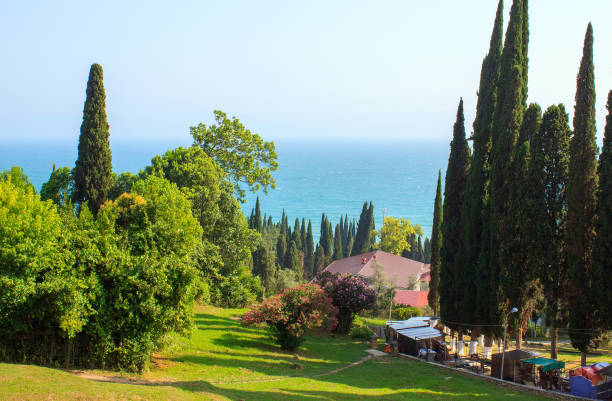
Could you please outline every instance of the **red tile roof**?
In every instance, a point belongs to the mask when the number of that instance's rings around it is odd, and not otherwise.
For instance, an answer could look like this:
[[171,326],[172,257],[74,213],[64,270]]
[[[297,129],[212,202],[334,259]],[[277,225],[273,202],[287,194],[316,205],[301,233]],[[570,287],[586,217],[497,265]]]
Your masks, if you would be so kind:
[[428,295],[428,291],[399,290],[396,290],[394,301],[395,304],[399,304],[408,305],[416,307],[423,307],[428,305],[428,301],[427,297]]
[[421,277],[430,270],[430,265],[392,254],[379,250],[334,261],[324,270],[334,273],[348,273],[365,277],[370,277],[374,274],[377,264],[381,268],[387,278],[393,281],[396,286],[400,288],[407,288],[410,280],[411,276]]

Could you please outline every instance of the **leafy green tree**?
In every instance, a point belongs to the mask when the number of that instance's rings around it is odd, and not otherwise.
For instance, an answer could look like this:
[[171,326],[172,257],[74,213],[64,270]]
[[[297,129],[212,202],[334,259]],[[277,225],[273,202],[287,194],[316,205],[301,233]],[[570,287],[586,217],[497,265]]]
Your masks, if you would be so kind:
[[407,240],[409,236],[417,234],[417,230],[421,227],[411,225],[410,220],[402,218],[397,219],[390,216],[386,216],[383,225],[378,235],[380,238],[379,249],[397,255],[401,255],[403,250],[410,249],[410,245]]
[[3,181],[9,181],[16,187],[24,189],[28,189],[35,193],[36,192],[34,187],[27,176],[24,173],[22,168],[17,166],[13,166],[9,171],[3,171],[0,175],[0,179]]
[[73,200],[80,204],[87,202],[91,211],[96,214],[99,207],[106,199],[112,184],[112,158],[109,139],[110,134],[105,107],[105,92],[103,84],[103,70],[99,64],[92,64],[89,75],[78,148],[78,155],[73,173],[74,185]]
[[589,22],[584,41],[583,55],[577,79],[576,102],[573,121],[574,133],[570,146],[569,178],[567,192],[567,235],[566,250],[573,285],[569,295],[573,298],[570,320],[570,336],[573,346],[582,352],[581,361],[583,367],[586,362],[586,353],[597,330],[594,314],[592,295],[593,285],[592,278],[593,258],[592,254],[595,235],[595,221],[597,209],[597,190],[598,186],[597,165],[597,150],[595,131],[595,96],[593,54],[593,27]]
[[[491,324],[501,324],[508,307],[501,285],[501,278],[506,257],[510,257],[511,247],[505,241],[511,237],[503,233],[503,229],[507,227],[512,215],[507,200],[511,197],[512,185],[510,185],[511,175],[510,165],[526,108],[527,90],[527,56],[526,51],[528,43],[527,16],[527,2],[523,0],[514,0],[510,12],[510,18],[500,61],[500,71],[492,129],[490,161],[490,179],[488,213],[489,230],[486,234],[488,238],[482,238],[489,245],[487,266],[483,265],[481,271],[488,271],[491,285],[487,286],[490,312],[486,323]],[[485,322],[485,316],[479,317]]]
[[[453,130],[453,135],[445,181],[443,208],[444,218],[441,225],[442,236],[443,240],[440,253],[440,268],[439,272],[440,278],[438,290],[440,299],[440,315],[443,321],[452,322],[463,321],[459,319],[460,306],[463,296],[464,284],[463,271],[464,267],[462,259],[465,255],[461,224],[464,220],[463,215],[467,178],[469,171],[470,153],[465,134],[463,107],[463,102],[461,98],[457,112],[457,117]],[[460,329],[453,323],[448,323],[449,327]]]
[[551,358],[556,359],[558,346],[558,328],[567,325],[567,309],[565,292],[569,284],[568,268],[564,252],[566,236],[566,201],[569,161],[569,147],[571,135],[568,117],[563,104],[549,106],[543,116],[541,128],[531,142],[532,158],[529,175],[534,185],[534,192],[537,197],[533,206],[536,213],[531,229],[535,232],[536,238],[533,242],[532,252],[536,253],[534,267],[538,270],[546,305],[547,324],[551,326]]
[[[594,290],[599,299],[604,299],[605,295],[612,292],[612,267],[609,262],[612,258],[612,211],[610,207],[612,203],[612,90],[608,94],[607,105],[608,113],[606,120],[602,152],[599,157],[598,174],[599,182],[598,199],[597,234],[594,251],[593,274],[594,283],[596,283]],[[599,313],[598,320],[602,328],[606,330],[612,329],[612,307],[609,302],[600,302],[599,307]]]
[[439,291],[440,269],[441,257],[440,253],[442,241],[442,202],[441,179],[441,172],[439,171],[435,198],[434,203],[434,211],[431,242],[430,284],[428,296],[428,302],[437,317],[439,310]]
[[70,168],[66,167],[56,169],[54,164],[51,175],[48,181],[42,185],[41,192],[40,191],[41,200],[49,200],[58,205],[64,205],[68,203],[71,190],[71,179]]
[[123,172],[119,174],[113,174],[113,183],[107,197],[111,200],[115,200],[122,194],[131,192],[132,186],[141,178],[137,175],[133,174],[129,172]]
[[207,126],[203,123],[190,127],[190,133],[194,141],[194,145],[200,147],[205,153],[219,164],[223,171],[227,173],[235,187],[239,202],[245,202],[245,192],[239,185],[244,184],[253,192],[263,189],[264,193],[268,194],[268,188],[276,188],[276,182],[271,173],[278,168],[277,156],[274,143],[264,141],[258,134],[253,133],[242,124],[236,117],[228,118],[224,111],[214,110],[216,124]]

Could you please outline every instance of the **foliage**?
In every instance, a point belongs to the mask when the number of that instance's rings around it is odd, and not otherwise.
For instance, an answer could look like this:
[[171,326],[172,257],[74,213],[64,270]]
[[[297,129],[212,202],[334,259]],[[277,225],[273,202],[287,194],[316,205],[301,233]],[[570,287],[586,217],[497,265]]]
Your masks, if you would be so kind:
[[50,201],[42,202],[32,191],[14,187],[10,182],[3,182],[0,192],[0,226],[3,231],[0,240],[0,309],[2,316],[0,327],[0,354],[3,359],[24,361],[67,366],[108,367],[139,371],[146,369],[152,353],[160,340],[170,332],[184,332],[191,327],[191,310],[196,280],[194,257],[201,238],[201,228],[192,215],[189,202],[175,186],[160,178],[150,177],[134,185],[133,193],[121,195],[116,201],[108,201],[100,207],[96,221],[86,206],[78,218],[68,213],[58,214],[58,210]]
[[333,304],[338,310],[338,322],[336,331],[342,334],[348,334],[356,314],[361,311],[373,307],[377,298],[377,292],[358,277],[353,275],[342,275],[337,273],[321,272],[315,280],[325,291],[327,295],[331,298]]
[[9,171],[3,171],[0,175],[0,179],[3,181],[10,181],[13,186],[26,190],[30,190],[35,194],[35,189],[33,185],[23,171],[23,168],[17,166],[13,166]]
[[431,242],[430,285],[429,284],[428,303],[432,306],[435,315],[439,310],[439,292],[440,256],[440,252],[442,240],[442,234],[441,230],[442,222],[442,204],[441,181],[441,173],[439,170],[435,200],[434,201],[434,212],[433,221]]
[[[599,158],[598,173],[599,177],[597,230],[597,234],[594,251],[593,277],[595,286],[594,290],[600,299],[604,299],[605,295],[609,293],[612,286],[612,274],[611,265],[609,262],[612,258],[612,210],[609,205],[612,205],[612,91],[608,92],[607,106],[608,112],[604,134],[603,148]],[[612,305],[608,302],[600,302],[599,319],[601,323],[602,327],[609,330],[612,329]]]
[[139,180],[139,176],[128,172],[123,172],[118,175],[113,173],[112,180],[112,185],[107,197],[111,200],[115,200],[122,194],[131,192],[133,186],[135,182]]
[[258,135],[245,128],[236,117],[228,118],[224,112],[216,110],[214,112],[216,123],[207,127],[203,122],[190,128],[190,133],[194,141],[194,145],[202,149],[204,153],[214,160],[231,179],[235,186],[239,201],[244,202],[245,191],[240,188],[240,184],[246,184],[251,191],[256,192],[261,188],[267,195],[269,187],[276,188],[276,182],[271,173],[278,169],[277,156],[273,142],[266,142]]
[[278,268],[275,271],[274,279],[271,286],[269,290],[271,294],[279,294],[291,288],[298,286],[301,282],[300,278],[297,271],[289,269]]
[[463,297],[464,281],[463,275],[465,250],[463,240],[462,226],[467,178],[469,170],[469,150],[465,134],[463,107],[463,101],[461,98],[457,112],[457,117],[453,130],[453,138],[451,142],[451,147],[445,181],[443,208],[443,218],[441,226],[442,238],[439,275],[440,279],[438,288],[440,300],[440,315],[442,320],[453,321],[462,321],[458,316],[460,309],[459,305]]
[[593,263],[592,254],[595,235],[595,220],[596,216],[598,179],[597,172],[597,150],[595,131],[595,98],[593,52],[593,30],[590,22],[585,35],[583,53],[577,80],[576,102],[573,121],[574,133],[570,145],[569,175],[567,193],[567,232],[566,253],[573,285],[570,289],[569,295],[573,302],[570,319],[570,328],[579,330],[570,331],[573,346],[585,353],[592,339],[597,337],[593,306],[595,301],[591,299],[593,292],[591,277]]
[[375,238],[374,210],[372,202],[364,202],[357,227],[357,231],[355,235],[354,241],[351,252],[351,256],[353,256],[365,253],[370,249],[371,243]]
[[87,201],[91,211],[96,214],[99,207],[106,199],[112,184],[112,159],[109,140],[110,133],[106,113],[106,98],[103,83],[103,70],[99,64],[92,64],[87,85],[86,96],[83,114],[83,121],[81,126],[76,164],[72,174],[74,181],[73,201],[81,204]]
[[317,327],[323,327],[332,328],[335,323],[336,310],[332,305],[326,294],[318,284],[305,284],[285,291],[280,295],[268,298],[245,313],[242,317],[242,321],[247,325],[265,322],[270,329],[271,334],[282,349],[294,351],[303,343],[306,329]]
[[64,167],[56,169],[55,165],[48,181],[42,185],[40,193],[41,200],[49,200],[58,205],[67,205],[69,201],[69,196],[72,190],[71,186],[72,184],[71,172],[69,167]]
[[356,325],[351,328],[349,335],[350,334],[351,338],[365,341],[369,341],[371,336],[375,333],[365,325]]
[[384,218],[383,225],[377,235],[381,238],[377,248],[396,255],[401,255],[404,250],[410,250],[410,245],[407,241],[407,238],[412,235],[422,235],[422,230],[419,225],[414,226],[410,224],[410,220],[402,218],[397,219],[390,216]]
[[393,320],[406,320],[412,317],[417,317],[423,315],[421,310],[415,307],[402,305],[393,309],[391,316]]

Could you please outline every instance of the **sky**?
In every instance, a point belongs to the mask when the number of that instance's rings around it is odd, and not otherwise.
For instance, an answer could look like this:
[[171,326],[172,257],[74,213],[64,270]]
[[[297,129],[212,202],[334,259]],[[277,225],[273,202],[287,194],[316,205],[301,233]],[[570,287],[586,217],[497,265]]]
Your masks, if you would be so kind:
[[[467,131],[473,122],[481,63],[487,51],[498,0],[360,1],[197,1],[21,1],[4,2],[0,16],[0,38],[3,56],[0,65],[0,139],[4,141],[47,141],[78,138],[89,67],[95,61],[103,66],[111,140],[161,140],[190,143],[188,126],[212,122],[215,108],[236,116],[249,128],[268,140],[352,139],[377,140],[390,139],[450,140],[459,97],[464,97]],[[544,108],[554,103],[564,103],[572,116],[576,81],[586,27],[590,20],[594,27],[594,57],[596,80],[598,137],[603,134],[606,96],[612,85],[612,25],[612,0],[532,0],[530,5],[529,102],[537,102]],[[506,25],[511,1],[506,0],[503,20]]]

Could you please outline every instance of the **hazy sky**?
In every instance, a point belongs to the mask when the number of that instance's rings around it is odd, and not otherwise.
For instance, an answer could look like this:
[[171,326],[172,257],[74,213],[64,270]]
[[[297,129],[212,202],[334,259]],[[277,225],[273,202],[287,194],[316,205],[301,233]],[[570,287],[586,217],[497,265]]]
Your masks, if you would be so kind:
[[[215,108],[239,117],[250,128],[267,139],[338,138],[450,138],[458,99],[464,96],[468,133],[472,125],[481,63],[487,51],[497,0],[361,1],[145,1],[81,1],[5,1],[0,17],[2,61],[0,65],[0,138],[24,140],[65,139],[78,137],[89,67],[94,61],[103,65],[111,139],[152,138],[188,138],[188,126],[210,121]],[[573,114],[576,79],[587,22],[594,25],[598,134],[602,136],[607,93],[612,87],[612,0],[530,0],[529,99],[544,106],[562,101]],[[504,16],[506,25],[511,1],[506,0]]]

